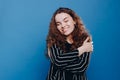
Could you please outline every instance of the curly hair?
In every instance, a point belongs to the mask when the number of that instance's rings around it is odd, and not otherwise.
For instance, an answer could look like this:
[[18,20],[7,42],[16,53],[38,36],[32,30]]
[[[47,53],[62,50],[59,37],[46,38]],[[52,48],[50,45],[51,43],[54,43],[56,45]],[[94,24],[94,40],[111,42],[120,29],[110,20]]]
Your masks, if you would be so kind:
[[66,51],[65,48],[66,36],[65,36],[62,34],[60,32],[57,28],[57,25],[55,20],[55,16],[60,13],[66,13],[70,15],[75,22],[77,24],[74,25],[75,27],[74,31],[71,33],[73,42],[72,45],[71,50],[73,50],[81,46],[82,46],[83,43],[87,37],[91,37],[90,36],[85,28],[85,26],[84,26],[82,21],[77,15],[74,11],[68,8],[65,8],[61,7],[57,9],[54,13],[51,19],[51,21],[49,27],[49,31],[47,37],[47,47],[49,48],[54,44],[55,44],[61,48],[64,52]]

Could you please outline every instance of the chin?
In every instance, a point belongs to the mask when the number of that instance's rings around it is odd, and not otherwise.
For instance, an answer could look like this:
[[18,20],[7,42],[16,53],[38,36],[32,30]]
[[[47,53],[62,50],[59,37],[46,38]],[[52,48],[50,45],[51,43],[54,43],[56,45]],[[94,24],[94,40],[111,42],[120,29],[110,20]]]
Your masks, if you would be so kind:
[[66,37],[70,35],[71,34],[64,34]]

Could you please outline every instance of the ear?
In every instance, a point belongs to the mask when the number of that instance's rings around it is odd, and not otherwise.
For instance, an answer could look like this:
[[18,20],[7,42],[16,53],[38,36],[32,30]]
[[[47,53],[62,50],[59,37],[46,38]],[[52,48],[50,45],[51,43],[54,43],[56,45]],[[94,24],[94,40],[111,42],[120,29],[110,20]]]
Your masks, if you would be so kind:
[[74,22],[74,26],[76,24],[75,20]]

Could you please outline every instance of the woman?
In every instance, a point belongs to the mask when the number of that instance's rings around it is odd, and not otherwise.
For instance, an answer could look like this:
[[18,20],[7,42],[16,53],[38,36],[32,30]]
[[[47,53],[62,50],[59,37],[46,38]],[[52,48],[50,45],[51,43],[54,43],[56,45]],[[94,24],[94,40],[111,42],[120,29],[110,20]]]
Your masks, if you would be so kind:
[[85,28],[80,18],[76,15],[74,11],[68,8],[60,8],[56,10],[52,17],[50,24],[49,32],[47,37],[47,41],[48,55],[50,59],[51,63],[50,69],[46,80],[87,80],[86,75],[85,73],[88,66],[90,54],[93,50],[93,47],[90,35],[88,33],[85,29]]

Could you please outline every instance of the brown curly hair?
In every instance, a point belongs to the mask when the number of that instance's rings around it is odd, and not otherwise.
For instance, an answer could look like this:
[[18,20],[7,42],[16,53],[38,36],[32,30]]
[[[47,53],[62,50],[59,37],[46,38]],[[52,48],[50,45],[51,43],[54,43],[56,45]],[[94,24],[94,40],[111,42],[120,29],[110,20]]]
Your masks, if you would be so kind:
[[[60,13],[66,13],[70,15],[75,22],[76,24],[75,23],[75,28],[71,35],[72,35],[72,39],[73,41],[72,45],[71,50],[73,50],[81,46],[82,46],[82,45],[84,41],[87,37],[91,37],[90,36],[86,30],[82,22],[82,21],[77,15],[74,11],[68,8],[65,8],[61,7],[57,9],[53,15],[49,26],[49,30],[47,38],[47,47],[49,48],[54,44],[56,44],[58,46],[65,52],[65,48],[66,36],[62,35],[58,29],[57,30],[57,25],[55,20],[55,16]],[[90,39],[89,41],[91,41]]]

